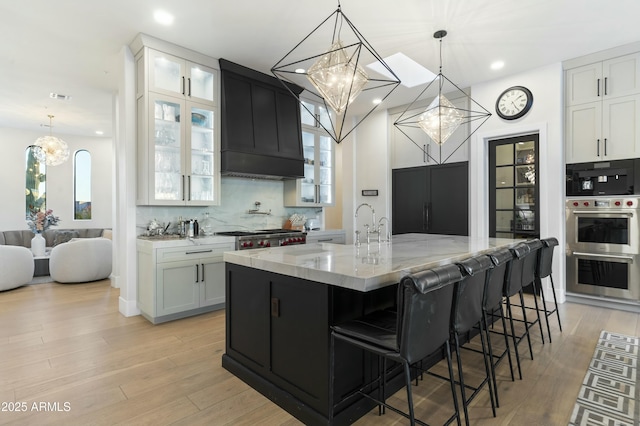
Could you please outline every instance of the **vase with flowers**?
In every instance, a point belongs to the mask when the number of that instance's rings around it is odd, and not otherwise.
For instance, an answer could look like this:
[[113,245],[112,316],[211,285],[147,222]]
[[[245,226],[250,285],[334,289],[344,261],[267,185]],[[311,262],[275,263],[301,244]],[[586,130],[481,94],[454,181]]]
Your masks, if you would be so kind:
[[44,256],[46,251],[46,242],[42,234],[45,231],[52,226],[57,226],[60,220],[59,217],[53,215],[53,211],[49,209],[45,211],[31,211],[27,217],[27,223],[31,231],[35,234],[31,241],[31,249],[35,257],[36,256]]

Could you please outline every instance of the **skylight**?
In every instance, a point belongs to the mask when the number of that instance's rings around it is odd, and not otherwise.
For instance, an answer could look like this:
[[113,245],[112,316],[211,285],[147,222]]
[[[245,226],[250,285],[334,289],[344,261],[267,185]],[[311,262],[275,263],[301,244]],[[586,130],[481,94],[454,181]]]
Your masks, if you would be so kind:
[[[403,86],[410,88],[430,82],[436,77],[436,75],[404,54],[399,52],[383,59],[400,80]],[[385,67],[378,61],[375,62],[366,66],[366,67],[388,78],[393,77]]]

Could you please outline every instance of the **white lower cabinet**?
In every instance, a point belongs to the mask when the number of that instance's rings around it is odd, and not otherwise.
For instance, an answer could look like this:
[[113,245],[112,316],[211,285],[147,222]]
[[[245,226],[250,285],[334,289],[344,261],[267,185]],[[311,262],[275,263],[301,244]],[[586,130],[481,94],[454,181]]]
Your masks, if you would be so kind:
[[150,249],[143,244],[138,244],[138,306],[144,316],[154,324],[224,308],[225,298],[225,267],[223,259],[223,252],[234,250],[234,243],[223,243],[221,244],[203,244],[195,246],[162,247]]

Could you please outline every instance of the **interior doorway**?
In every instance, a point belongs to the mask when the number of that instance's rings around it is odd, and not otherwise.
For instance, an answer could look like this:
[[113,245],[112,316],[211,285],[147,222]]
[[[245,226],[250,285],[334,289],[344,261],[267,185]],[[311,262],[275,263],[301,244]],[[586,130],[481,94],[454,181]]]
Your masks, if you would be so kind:
[[538,172],[539,134],[535,133],[514,137],[489,140],[489,237],[524,239],[539,238],[540,232],[539,205],[539,185]]

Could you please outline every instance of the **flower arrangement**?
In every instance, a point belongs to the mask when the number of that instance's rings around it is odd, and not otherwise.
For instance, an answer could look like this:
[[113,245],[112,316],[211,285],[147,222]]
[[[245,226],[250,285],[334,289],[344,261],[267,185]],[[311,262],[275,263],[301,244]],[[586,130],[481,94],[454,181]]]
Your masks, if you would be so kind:
[[59,217],[53,215],[53,211],[49,209],[44,212],[42,211],[31,211],[27,217],[27,223],[31,231],[35,234],[39,234],[47,230],[51,226],[57,226],[59,221],[60,221]]

